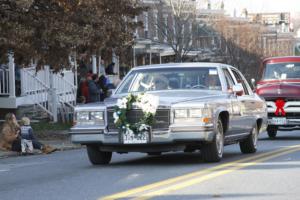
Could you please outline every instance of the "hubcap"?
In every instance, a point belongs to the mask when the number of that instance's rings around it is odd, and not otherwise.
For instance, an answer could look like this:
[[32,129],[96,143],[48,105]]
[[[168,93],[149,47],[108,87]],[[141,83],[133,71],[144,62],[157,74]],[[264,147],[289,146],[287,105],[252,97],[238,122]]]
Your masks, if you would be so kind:
[[222,156],[223,152],[223,136],[222,131],[223,133],[222,128],[221,124],[220,126],[220,121],[218,124],[218,130],[216,136],[216,144],[219,156]]

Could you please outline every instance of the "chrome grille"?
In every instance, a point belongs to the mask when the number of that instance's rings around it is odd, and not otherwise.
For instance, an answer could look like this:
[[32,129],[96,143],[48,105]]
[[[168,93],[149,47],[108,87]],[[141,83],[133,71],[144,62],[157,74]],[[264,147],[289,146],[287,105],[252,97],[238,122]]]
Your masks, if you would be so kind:
[[[168,109],[158,109],[156,112],[154,123],[152,127],[152,130],[165,130],[169,128],[170,122],[170,110]],[[127,112],[127,118],[130,123],[135,123],[139,121],[143,115],[143,114],[142,110],[138,109],[134,109]],[[112,109],[108,109],[107,113],[108,123],[108,127],[109,131],[113,131],[117,130],[117,128],[114,123],[114,119],[113,116],[114,110]]]

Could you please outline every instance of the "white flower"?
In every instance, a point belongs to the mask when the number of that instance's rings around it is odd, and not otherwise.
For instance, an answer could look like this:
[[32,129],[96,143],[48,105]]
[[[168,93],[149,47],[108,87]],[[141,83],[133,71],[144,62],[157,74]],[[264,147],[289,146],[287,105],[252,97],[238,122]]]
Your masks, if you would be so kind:
[[113,113],[114,123],[118,123],[117,122],[119,119],[119,115],[115,112]]
[[118,99],[117,101],[117,105],[120,109],[124,109],[127,108],[127,100],[128,102],[127,98],[121,98],[123,99]]
[[155,114],[159,103],[159,98],[156,96],[148,94],[143,94],[145,95],[139,95],[138,98],[137,106],[143,110],[143,112],[148,113]]
[[126,133],[125,134],[132,136],[134,136],[134,132],[129,128],[126,128]]
[[139,132],[140,131],[148,130],[149,128],[149,126],[145,124],[141,124],[139,128]]

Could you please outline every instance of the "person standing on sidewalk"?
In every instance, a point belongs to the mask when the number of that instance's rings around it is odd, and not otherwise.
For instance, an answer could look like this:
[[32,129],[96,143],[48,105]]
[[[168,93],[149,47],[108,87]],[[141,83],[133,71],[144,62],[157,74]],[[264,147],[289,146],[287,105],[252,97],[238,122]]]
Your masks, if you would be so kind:
[[89,96],[89,102],[99,102],[100,100],[100,95],[101,91],[99,87],[98,88],[97,83],[99,79],[97,75],[95,74],[93,75],[88,80]]

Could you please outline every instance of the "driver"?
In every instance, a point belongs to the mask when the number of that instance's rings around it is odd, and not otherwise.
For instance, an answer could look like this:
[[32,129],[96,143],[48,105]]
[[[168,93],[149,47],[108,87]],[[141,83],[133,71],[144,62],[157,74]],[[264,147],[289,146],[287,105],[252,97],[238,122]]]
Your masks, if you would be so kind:
[[221,88],[220,79],[219,81],[219,76],[217,75],[209,75],[207,79],[207,83],[206,84],[208,89],[213,90],[220,90]]

